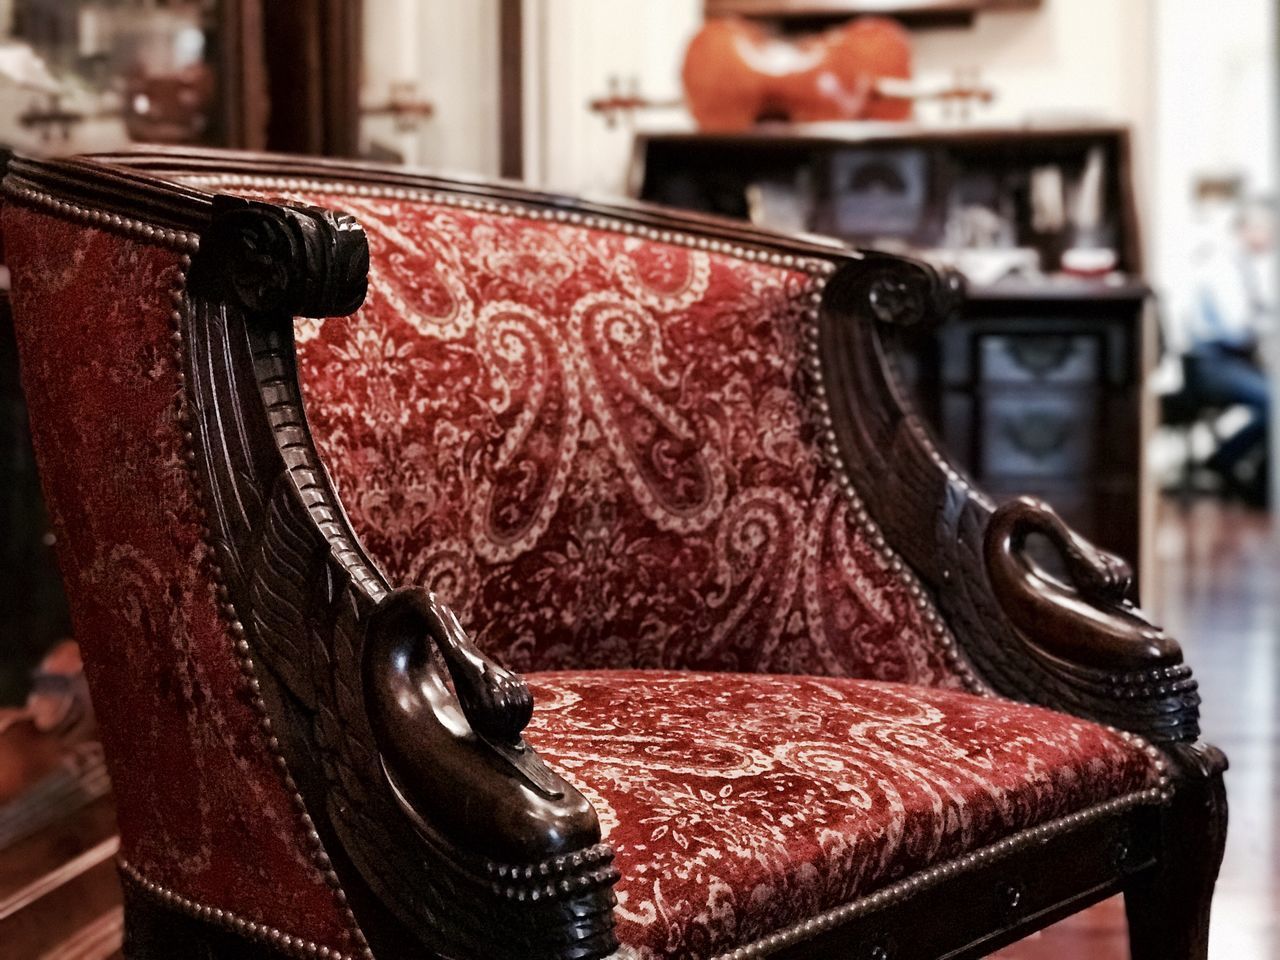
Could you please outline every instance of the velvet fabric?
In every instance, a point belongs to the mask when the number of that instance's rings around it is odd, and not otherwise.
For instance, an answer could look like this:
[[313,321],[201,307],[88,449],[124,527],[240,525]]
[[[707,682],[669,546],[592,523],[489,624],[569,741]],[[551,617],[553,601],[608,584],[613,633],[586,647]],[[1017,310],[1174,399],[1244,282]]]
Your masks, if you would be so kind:
[[180,386],[169,297],[181,279],[180,254],[7,203],[3,221],[25,395],[75,628],[98,716],[116,797],[123,857],[147,878],[189,898],[346,953],[353,948],[338,902],[308,858],[301,820],[273,764],[213,594],[215,580],[178,421]]
[[[816,282],[812,274],[598,229],[409,200],[315,194],[299,199],[353,211],[369,231],[373,263],[369,301],[353,320],[297,321],[300,363],[310,419],[357,531],[394,584],[425,583],[453,604],[486,648],[517,669],[538,669],[529,740],[594,802],[622,872],[617,921],[631,957],[707,958],[1018,830],[1148,786],[1156,774],[1147,753],[1112,732],[1069,717],[949,690],[963,682],[892,560],[853,519],[833,466],[820,449],[803,333]],[[187,896],[343,952],[352,947],[341,909],[306,855],[305,837],[259,727],[213,594],[215,579],[178,419],[181,389],[168,298],[180,279],[179,254],[12,205],[3,212],[25,389],[65,577],[118,797],[124,856],[146,876]]]
[[529,677],[538,705],[526,736],[544,756],[593,802],[621,872],[616,915],[620,939],[637,958],[698,960],[719,954],[864,895],[896,879],[1039,824],[1154,785],[1159,771],[1143,748],[1100,726],[1053,712],[959,692],[857,680],[730,674],[612,671],[543,673]]
[[354,527],[393,584],[424,584],[452,606],[486,651],[515,669],[662,667],[844,675],[942,685],[961,682],[892,562],[852,518],[832,464],[821,450],[803,330],[818,282],[810,273],[602,229],[426,202],[317,192],[287,198],[352,212],[368,233],[372,259],[369,298],[353,318],[297,322],[298,356],[309,418]]

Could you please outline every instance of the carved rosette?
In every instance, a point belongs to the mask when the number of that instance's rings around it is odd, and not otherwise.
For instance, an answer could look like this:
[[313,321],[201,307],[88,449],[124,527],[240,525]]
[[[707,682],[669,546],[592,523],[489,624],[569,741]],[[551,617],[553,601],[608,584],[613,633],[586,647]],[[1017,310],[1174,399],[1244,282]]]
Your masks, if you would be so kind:
[[904,258],[869,254],[864,282],[865,300],[871,316],[881,323],[896,326],[912,326],[925,323],[941,323],[951,318],[959,311],[964,299],[964,278],[956,271],[937,271],[922,263]]

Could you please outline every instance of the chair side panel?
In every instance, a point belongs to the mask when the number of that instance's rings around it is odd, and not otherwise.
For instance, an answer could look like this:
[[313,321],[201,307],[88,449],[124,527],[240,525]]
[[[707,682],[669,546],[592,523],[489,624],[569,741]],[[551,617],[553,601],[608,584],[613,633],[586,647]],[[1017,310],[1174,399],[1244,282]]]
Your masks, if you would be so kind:
[[214,595],[214,581],[180,421],[181,355],[174,312],[185,266],[183,254],[10,203],[4,210],[6,245],[14,282],[14,311],[32,430],[79,642],[101,725],[119,809],[123,858],[142,876],[181,895],[344,953],[353,947],[346,916],[311,860],[299,814],[272,759]]

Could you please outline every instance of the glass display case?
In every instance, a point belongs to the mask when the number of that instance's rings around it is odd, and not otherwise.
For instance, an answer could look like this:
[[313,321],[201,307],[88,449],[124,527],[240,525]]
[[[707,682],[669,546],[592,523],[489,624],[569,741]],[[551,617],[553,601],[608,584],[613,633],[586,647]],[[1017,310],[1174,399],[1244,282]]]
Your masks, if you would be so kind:
[[247,44],[241,0],[0,0],[0,144],[29,152],[73,152],[121,147],[131,142],[253,146],[253,127],[262,123],[262,110],[254,108],[253,77],[261,74],[260,59]]

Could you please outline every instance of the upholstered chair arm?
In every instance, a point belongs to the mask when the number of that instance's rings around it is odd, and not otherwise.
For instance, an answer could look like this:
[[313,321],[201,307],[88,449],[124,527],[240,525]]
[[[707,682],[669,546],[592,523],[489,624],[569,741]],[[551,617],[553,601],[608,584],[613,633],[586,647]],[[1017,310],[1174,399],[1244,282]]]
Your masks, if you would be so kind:
[[[384,770],[409,814],[426,832],[443,834],[458,846],[470,846],[496,864],[537,863],[557,855],[592,849],[601,840],[598,819],[586,799],[546,766],[520,734],[532,715],[533,699],[524,679],[494,663],[475,648],[451,611],[421,588],[404,588],[385,595],[369,618],[362,664],[365,704]],[[594,865],[608,869],[603,854]],[[450,683],[440,669],[437,656],[444,663]]]
[[[918,262],[868,252],[839,271],[829,285],[822,311],[820,354],[831,403],[836,449],[891,543],[920,576],[946,620],[967,663],[996,693],[1066,711],[1137,733],[1162,743],[1191,743],[1199,736],[1197,686],[1176,642],[1149,622],[1129,600],[1131,574],[1125,564],[1074,534],[1045,503],[1020,499],[998,508],[945,455],[914,411],[895,375],[892,341],[906,327],[945,322],[959,303],[960,283]],[[1033,533],[1044,537],[1060,555],[1068,580],[1063,583],[1036,567],[1025,550]]]

